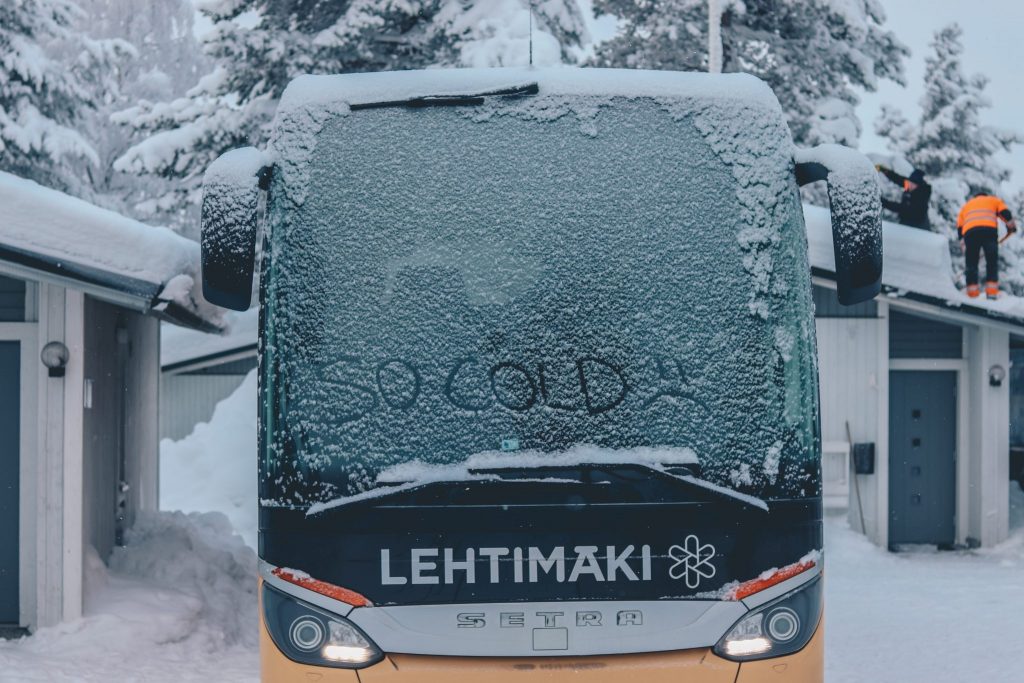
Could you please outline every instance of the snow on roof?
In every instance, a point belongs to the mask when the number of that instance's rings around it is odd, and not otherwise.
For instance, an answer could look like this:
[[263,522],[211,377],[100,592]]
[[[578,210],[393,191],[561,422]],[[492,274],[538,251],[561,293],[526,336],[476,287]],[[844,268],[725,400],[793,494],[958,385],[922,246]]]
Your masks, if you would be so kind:
[[540,95],[648,97],[663,99],[693,98],[754,101],[777,107],[777,101],[771,90],[763,81],[746,74],[707,74],[692,72],[652,71],[629,69],[604,69],[561,66],[546,68],[517,67],[480,69],[433,69],[335,75],[303,75],[292,81],[283,94],[278,111],[282,113],[296,108],[340,103],[354,105],[410,100],[418,97],[476,95],[537,84]]
[[197,292],[200,255],[199,245],[165,228],[153,227],[11,174],[0,171],[0,259],[20,268],[56,278],[73,286],[76,281],[98,298],[115,298],[119,304],[131,300],[139,310],[150,311],[181,324],[210,328],[220,327],[219,310],[205,302]]
[[[890,297],[897,298],[905,296],[922,299],[929,303],[970,313],[1004,319],[1024,326],[1024,299],[1006,295],[995,301],[969,298],[954,285],[949,247],[945,237],[930,231],[883,222],[883,289]],[[810,267],[829,273],[835,272],[831,219],[829,209],[804,204],[804,213],[808,238]]]
[[258,309],[253,308],[243,312],[228,311],[223,316],[225,331],[221,334],[206,334],[195,330],[164,324],[161,330],[161,367],[165,369],[174,366],[228,355],[247,350],[254,350],[257,343]]

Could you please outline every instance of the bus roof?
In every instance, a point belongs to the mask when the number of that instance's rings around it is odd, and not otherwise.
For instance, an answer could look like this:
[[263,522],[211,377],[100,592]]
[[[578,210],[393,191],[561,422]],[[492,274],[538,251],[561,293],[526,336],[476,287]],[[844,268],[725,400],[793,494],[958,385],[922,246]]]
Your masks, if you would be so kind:
[[301,76],[291,82],[281,98],[279,116],[295,109],[342,105],[353,106],[412,100],[425,97],[448,97],[469,96],[521,89],[536,85],[538,94],[548,95],[705,100],[743,102],[781,110],[773,93],[763,81],[747,74],[710,74],[685,72],[565,67],[539,68],[441,69],[333,75]]

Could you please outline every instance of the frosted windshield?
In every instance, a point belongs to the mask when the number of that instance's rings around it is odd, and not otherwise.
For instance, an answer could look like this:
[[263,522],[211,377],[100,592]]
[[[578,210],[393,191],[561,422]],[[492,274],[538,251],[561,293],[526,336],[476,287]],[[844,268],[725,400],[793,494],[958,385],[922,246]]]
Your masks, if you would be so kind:
[[[815,375],[807,257],[796,189],[778,149],[788,150],[788,139],[760,160],[757,138],[749,142],[746,177],[730,165],[736,155],[714,150],[707,140],[719,130],[649,100],[618,100],[583,114],[534,107],[528,113],[453,107],[373,109],[333,117],[320,131],[306,171],[301,203],[284,201],[284,181],[275,180],[269,222],[273,233],[266,276],[265,453],[261,469],[264,502],[297,506],[364,493],[393,479],[380,475],[402,464],[452,465],[486,452],[564,453],[582,444],[623,453],[652,448],[695,456],[706,480],[766,497],[817,495]],[[758,248],[750,246],[751,212],[740,185],[759,173],[784,190],[758,228]]]

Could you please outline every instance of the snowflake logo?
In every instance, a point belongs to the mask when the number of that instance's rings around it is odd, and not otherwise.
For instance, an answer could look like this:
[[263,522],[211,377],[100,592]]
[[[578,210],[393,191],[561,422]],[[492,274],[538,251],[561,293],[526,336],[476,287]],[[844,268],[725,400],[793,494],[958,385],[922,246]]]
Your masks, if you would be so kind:
[[711,561],[717,552],[712,544],[702,544],[696,536],[691,534],[685,540],[683,546],[677,545],[672,545],[669,550],[669,555],[674,562],[669,571],[670,577],[674,579],[684,578],[688,588],[696,589],[702,579],[711,579],[717,571]]

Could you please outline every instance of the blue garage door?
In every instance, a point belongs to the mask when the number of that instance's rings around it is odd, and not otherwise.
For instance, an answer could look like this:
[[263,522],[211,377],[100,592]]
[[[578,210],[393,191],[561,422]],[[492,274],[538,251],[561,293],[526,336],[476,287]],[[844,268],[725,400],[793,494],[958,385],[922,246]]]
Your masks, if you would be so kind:
[[19,449],[20,427],[20,353],[19,342],[0,342],[0,625],[17,625],[19,621],[19,537]]

